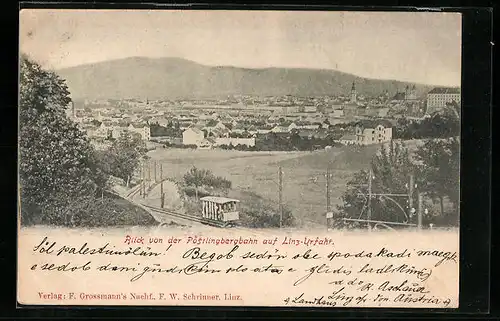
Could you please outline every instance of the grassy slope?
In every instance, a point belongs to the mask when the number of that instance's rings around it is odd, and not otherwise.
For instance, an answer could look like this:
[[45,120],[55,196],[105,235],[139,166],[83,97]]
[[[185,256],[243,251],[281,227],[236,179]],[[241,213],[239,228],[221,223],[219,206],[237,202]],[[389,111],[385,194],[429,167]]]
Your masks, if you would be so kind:
[[[278,167],[282,165],[284,186],[283,193],[283,199],[285,203],[293,212],[300,224],[306,224],[311,221],[317,224],[323,224],[326,200],[326,193],[324,173],[330,161],[333,177],[332,181],[331,194],[332,207],[340,202],[340,197],[345,189],[345,184],[355,171],[368,168],[371,157],[377,150],[379,146],[371,146],[363,149],[341,148],[334,148],[328,151],[304,152],[248,152],[209,150],[180,150],[174,149],[158,150],[150,153],[150,157],[163,163],[164,172],[166,176],[179,180],[186,171],[193,165],[211,170],[217,175],[224,176],[233,182],[233,189],[228,196],[237,198],[244,202],[251,197],[252,192],[265,197],[277,206],[278,200]],[[317,179],[316,183],[312,182],[313,178]]]
[[148,212],[126,200],[116,195],[108,194],[104,196],[104,200],[114,215],[110,214],[106,215],[102,218],[103,222],[102,226],[137,226],[135,225],[147,226],[156,225],[157,223],[154,219]]

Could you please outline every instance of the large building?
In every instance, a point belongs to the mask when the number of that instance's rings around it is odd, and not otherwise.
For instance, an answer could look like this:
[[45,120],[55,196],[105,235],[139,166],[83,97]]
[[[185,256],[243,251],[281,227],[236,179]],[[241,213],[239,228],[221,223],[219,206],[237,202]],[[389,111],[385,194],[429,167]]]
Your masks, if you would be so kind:
[[369,121],[365,122],[359,122],[356,126],[356,145],[367,145],[383,143],[392,140],[392,126],[389,122],[383,121],[378,121],[374,122]]
[[194,127],[190,127],[183,132],[183,141],[182,141],[184,145],[197,145],[197,146],[201,145],[204,140],[204,132],[198,128]]
[[430,114],[443,108],[449,103],[454,102],[460,104],[461,100],[461,93],[459,88],[437,87],[428,92],[427,97],[427,114]]

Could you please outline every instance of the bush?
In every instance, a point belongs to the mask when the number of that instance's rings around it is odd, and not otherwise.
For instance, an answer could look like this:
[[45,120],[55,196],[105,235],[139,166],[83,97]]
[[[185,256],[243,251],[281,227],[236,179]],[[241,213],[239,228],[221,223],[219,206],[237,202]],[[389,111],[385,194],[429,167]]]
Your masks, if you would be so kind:
[[[240,214],[240,219],[243,225],[253,228],[275,228],[280,227],[280,215],[277,210],[269,207],[265,207],[255,208],[247,208],[242,212]],[[295,225],[295,220],[290,210],[288,209],[284,209],[282,227],[290,227]]]
[[186,186],[190,186],[194,188],[195,196],[200,197],[197,193],[201,187],[216,189],[229,190],[232,186],[232,182],[220,176],[216,176],[209,170],[203,169],[199,169],[193,166],[184,176],[184,183]]
[[[240,224],[252,228],[273,228],[280,227],[280,214],[277,206],[268,200],[265,199],[259,195],[254,193],[248,193],[244,198],[240,204]],[[294,217],[289,209],[285,207],[283,210],[283,227],[290,227],[295,226],[296,222]]]
[[183,206],[185,213],[187,213],[193,215],[201,216],[201,201],[200,201],[193,197],[188,197],[183,199]]
[[198,148],[197,145],[189,145],[179,144],[167,142],[165,142],[164,145],[165,148],[171,148],[188,149],[196,149]]

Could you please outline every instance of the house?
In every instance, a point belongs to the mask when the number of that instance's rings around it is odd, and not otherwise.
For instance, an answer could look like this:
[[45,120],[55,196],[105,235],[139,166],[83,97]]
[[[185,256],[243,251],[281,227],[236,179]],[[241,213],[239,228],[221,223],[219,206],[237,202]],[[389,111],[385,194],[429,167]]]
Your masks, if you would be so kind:
[[288,127],[279,125],[276,126],[270,130],[271,132],[276,133],[288,133],[289,131]]
[[331,116],[334,117],[343,117],[344,115],[344,111],[339,109],[333,109],[331,113]]
[[133,123],[129,125],[127,129],[129,132],[139,134],[144,141],[149,141],[151,137],[151,133],[150,126],[146,124],[135,124]]
[[267,126],[268,125],[264,126],[260,126],[256,128],[256,133],[259,134],[266,134],[270,133],[273,128],[272,126]]
[[254,137],[248,138],[236,138],[230,137],[224,138],[226,137],[215,138],[215,146],[226,145],[234,145],[232,146],[244,145],[248,147],[252,147],[255,146],[255,139]]
[[201,145],[204,140],[204,132],[198,128],[194,127],[190,127],[185,130],[182,135],[183,137],[182,143],[185,145],[197,145],[197,146]]
[[229,128],[221,121],[210,120],[210,121],[203,126],[203,130],[205,130],[208,134],[208,135],[216,137],[222,136],[231,132]]
[[392,124],[387,121],[360,121],[356,126],[356,143],[359,145],[365,145],[376,144],[386,142],[392,140]]
[[293,122],[289,125],[288,126],[288,132],[290,132],[294,129],[296,129],[299,127]]
[[357,139],[356,135],[350,134],[352,135],[346,134],[348,135],[344,135],[338,140],[341,144],[346,145],[353,145],[357,144]]
[[[110,126],[102,126],[106,123],[101,124],[101,128],[97,129],[102,133],[107,130],[107,137],[111,137],[117,139],[122,135],[126,133],[135,134],[140,136],[142,140],[149,141],[151,138],[151,133],[150,126],[146,124],[135,124],[123,122],[120,122]],[[104,137],[101,134],[100,137]]]

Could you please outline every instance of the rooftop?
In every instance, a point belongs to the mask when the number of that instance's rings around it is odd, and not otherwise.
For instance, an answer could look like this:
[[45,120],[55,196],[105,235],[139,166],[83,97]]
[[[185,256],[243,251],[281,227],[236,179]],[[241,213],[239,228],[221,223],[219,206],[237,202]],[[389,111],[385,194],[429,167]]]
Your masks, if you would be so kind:
[[379,125],[381,125],[388,128],[392,127],[392,123],[389,121],[384,119],[374,120],[364,119],[366,120],[361,120],[357,122],[356,121],[356,126],[360,126],[366,128],[374,128],[378,126]]
[[186,131],[190,130],[198,134],[204,133],[200,129],[196,127],[190,127],[185,130]]
[[428,94],[458,94],[460,93],[460,89],[459,88],[443,87],[437,87],[428,92]]
[[223,197],[209,196],[204,197],[200,198],[201,201],[207,201],[216,203],[221,204],[232,202],[241,202],[239,201],[240,200]]

